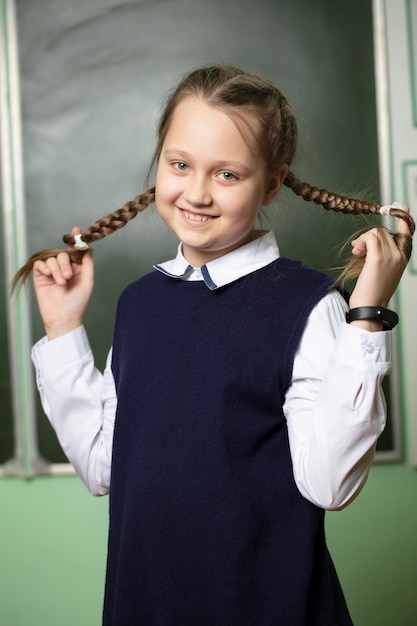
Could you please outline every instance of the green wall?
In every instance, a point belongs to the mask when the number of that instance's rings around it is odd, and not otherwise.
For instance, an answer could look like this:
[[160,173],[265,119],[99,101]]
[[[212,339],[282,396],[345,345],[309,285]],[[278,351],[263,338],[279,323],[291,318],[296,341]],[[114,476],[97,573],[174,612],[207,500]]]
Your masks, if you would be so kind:
[[417,472],[406,464],[374,466],[364,490],[354,502],[342,512],[327,513],[327,527],[328,541],[345,593],[355,626],[416,626],[417,619]]
[[30,480],[4,479],[0,480],[0,500],[3,504],[0,519],[1,554],[0,561],[0,626],[100,626],[105,570],[108,498],[97,499],[90,496],[77,476],[53,478],[47,477]]

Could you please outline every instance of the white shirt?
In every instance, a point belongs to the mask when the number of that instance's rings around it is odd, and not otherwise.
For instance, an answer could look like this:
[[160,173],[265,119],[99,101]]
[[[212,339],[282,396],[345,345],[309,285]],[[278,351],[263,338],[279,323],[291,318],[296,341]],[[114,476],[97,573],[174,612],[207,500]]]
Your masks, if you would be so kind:
[[[284,411],[287,422],[294,477],[299,490],[308,500],[325,509],[337,509],[347,505],[363,487],[373,460],[377,440],[385,426],[385,403],[380,384],[390,368],[390,332],[371,333],[345,323],[346,301],[334,289],[318,303],[310,315],[295,356],[292,383],[286,395]],[[95,368],[93,355],[83,326],[50,342],[45,336],[33,347],[32,358],[36,368],[36,379],[44,410],[56,432],[62,448],[93,495],[104,495],[109,491],[113,431],[117,400],[111,366],[111,350],[103,374]],[[177,280],[204,280],[209,289],[217,289],[266,265],[280,256],[273,233],[266,233],[255,240],[197,269],[190,266],[181,254],[181,243],[176,258],[154,267]]]

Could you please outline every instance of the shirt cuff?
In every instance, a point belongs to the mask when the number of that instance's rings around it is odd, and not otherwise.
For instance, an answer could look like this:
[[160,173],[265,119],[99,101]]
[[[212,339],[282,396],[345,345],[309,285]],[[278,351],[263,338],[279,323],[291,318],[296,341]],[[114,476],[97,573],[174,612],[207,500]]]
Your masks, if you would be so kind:
[[333,359],[338,362],[350,366],[356,366],[360,363],[373,364],[382,364],[391,363],[392,357],[392,349],[391,332],[386,331],[374,332],[370,332],[349,324],[343,324],[337,338],[334,349],[333,355]]
[[62,370],[77,361],[83,360],[91,355],[91,350],[88,338],[84,327],[81,326],[74,330],[50,341],[45,336],[34,345],[32,349],[32,360],[38,373],[42,371],[42,378],[45,380],[57,377]]

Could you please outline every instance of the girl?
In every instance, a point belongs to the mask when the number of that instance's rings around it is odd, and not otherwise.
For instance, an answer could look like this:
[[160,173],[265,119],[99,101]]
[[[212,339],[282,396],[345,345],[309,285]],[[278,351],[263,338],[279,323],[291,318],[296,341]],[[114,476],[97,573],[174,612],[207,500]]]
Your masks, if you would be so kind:
[[[380,213],[381,207],[346,198],[300,183],[289,169],[296,149],[296,123],[286,99],[271,82],[224,64],[197,70],[186,76],[170,97],[162,115],[153,165],[157,163],[156,186],[83,233],[77,228],[63,238],[70,249],[44,252],[32,258],[16,279],[23,279],[33,266],[35,289],[47,336],[34,347],[33,356],[43,406],[68,457],[93,495],[110,494],[110,524],[103,624],[263,626],[331,626],[352,624],[325,541],[324,509],[340,509],[352,501],[364,485],[386,417],[380,383],[390,367],[389,336],[397,317],[385,308],[397,286],[411,252],[412,220],[406,210],[393,208],[390,213],[400,218],[396,235],[383,228],[373,228],[353,241],[353,258],[364,260],[348,304],[328,277],[297,262],[280,257],[273,233],[254,230],[259,207],[271,204],[283,183],[302,197],[339,212]],[[121,227],[154,199],[161,218],[180,240],[177,256],[126,288],[119,301],[112,350],[103,376],[96,370],[82,322],[93,287],[93,261],[87,245]]]

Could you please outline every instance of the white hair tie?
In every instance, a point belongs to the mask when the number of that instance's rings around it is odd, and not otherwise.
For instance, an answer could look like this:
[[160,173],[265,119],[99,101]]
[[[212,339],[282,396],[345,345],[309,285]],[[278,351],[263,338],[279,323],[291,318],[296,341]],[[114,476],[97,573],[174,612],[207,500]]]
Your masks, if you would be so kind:
[[396,201],[391,204],[392,205],[387,205],[381,206],[379,211],[381,215],[386,216],[390,216],[390,213],[391,209],[402,209],[402,205]]
[[74,237],[75,242],[73,248],[79,250],[86,250],[90,247],[89,246],[86,242],[81,239],[82,234],[78,234],[74,235]]

